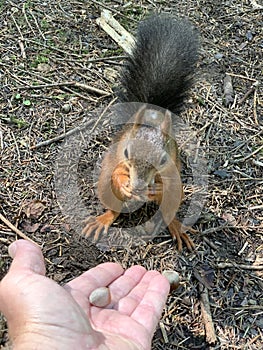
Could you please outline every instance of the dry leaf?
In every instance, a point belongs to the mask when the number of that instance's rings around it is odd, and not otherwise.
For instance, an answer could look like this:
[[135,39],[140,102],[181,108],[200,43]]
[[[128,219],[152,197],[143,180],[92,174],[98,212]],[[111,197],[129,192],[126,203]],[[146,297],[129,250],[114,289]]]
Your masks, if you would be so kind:
[[223,219],[229,224],[233,226],[236,226],[237,224],[237,222],[234,216],[230,213],[223,213],[222,216]]
[[32,223],[27,222],[23,222],[22,225],[23,230],[24,230],[29,233],[32,233],[36,232],[40,225],[40,223],[30,224]]
[[24,209],[23,209],[27,217],[28,218],[35,219],[39,218],[46,207],[43,201],[37,200],[33,200],[25,205]]

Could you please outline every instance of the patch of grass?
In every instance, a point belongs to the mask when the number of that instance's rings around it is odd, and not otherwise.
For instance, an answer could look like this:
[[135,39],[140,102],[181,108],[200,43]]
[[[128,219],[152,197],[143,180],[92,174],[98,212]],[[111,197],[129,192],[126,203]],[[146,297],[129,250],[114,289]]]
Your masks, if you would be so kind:
[[30,65],[31,67],[36,68],[39,64],[43,63],[47,63],[49,62],[49,58],[44,54],[40,53],[42,54],[38,54],[34,60]]
[[43,29],[48,29],[49,25],[48,21],[44,19],[40,21],[40,27]]
[[67,100],[68,99],[70,95],[65,93],[66,94],[61,94],[53,96],[52,95],[52,99],[59,100]]
[[0,115],[0,119],[6,122],[7,123],[17,127],[19,129],[21,129],[29,126],[29,124],[24,120],[20,118],[18,118],[14,116],[7,117],[2,115]]
[[123,53],[123,49],[121,48],[114,50],[106,50],[104,53],[103,51],[101,56],[104,57],[108,57],[116,55],[122,55]]

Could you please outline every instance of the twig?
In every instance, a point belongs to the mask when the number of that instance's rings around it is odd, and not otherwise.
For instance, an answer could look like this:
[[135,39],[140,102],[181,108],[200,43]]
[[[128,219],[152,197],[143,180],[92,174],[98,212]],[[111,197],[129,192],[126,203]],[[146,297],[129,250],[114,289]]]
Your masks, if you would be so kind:
[[251,81],[256,82],[256,79],[247,77],[242,75],[231,73],[230,72],[226,73],[227,75],[238,78]]
[[247,240],[241,249],[238,253],[239,256],[242,254],[248,245],[248,244]]
[[263,129],[261,130],[255,134],[254,134],[250,137],[241,143],[236,147],[231,150],[229,150],[229,152],[234,153],[236,153],[237,149],[238,150],[249,143],[252,139],[256,139],[254,138],[259,136],[263,133]]
[[20,35],[21,40],[24,40],[24,38],[20,28],[17,23],[12,13],[11,16],[11,17]]
[[46,41],[46,39],[40,28],[36,18],[35,17],[32,10],[29,9],[30,14],[33,18],[37,28],[38,28],[38,30],[44,41]]
[[120,60],[126,59],[128,57],[125,55],[119,55],[117,56],[111,56],[95,58],[91,59],[87,59],[86,63],[90,63],[97,62],[105,61]]
[[256,126],[257,125],[259,124],[257,114],[257,89],[254,90],[253,106],[253,113],[255,121]]
[[102,2],[95,0],[90,0],[94,3],[115,13],[129,21],[137,22],[138,21],[133,18],[134,17],[129,17],[125,15],[121,12],[120,13],[117,9],[116,11],[113,6],[108,6],[103,2]]
[[14,232],[19,236],[24,239],[29,241],[37,245],[38,247],[39,245],[27,236],[21,231],[16,227],[7,219],[0,213],[0,220],[6,224],[6,226],[7,226]]
[[216,343],[217,339],[211,313],[209,300],[208,291],[206,287],[205,287],[200,283],[199,282],[200,302],[202,315],[205,329],[206,337],[206,341],[211,345]]
[[227,307],[231,310],[259,310],[263,309],[263,305],[243,305],[245,306],[235,307]]
[[22,8],[22,12],[24,15],[26,22],[28,26],[31,30],[35,38],[36,36],[36,34],[33,28],[30,23],[26,14],[26,4],[24,3]]
[[93,87],[89,85],[80,83],[74,81],[71,81],[67,82],[60,82],[47,84],[33,85],[17,86],[16,89],[41,89],[53,87],[57,87],[62,86],[60,87],[67,86],[74,86],[81,89],[96,93],[100,95],[102,95],[107,96],[111,94],[103,90]]
[[20,47],[21,53],[22,58],[25,59],[26,59],[26,55],[24,45],[23,43],[24,39],[23,35],[20,28],[17,23],[13,15],[11,13],[11,17],[20,35],[20,38],[18,39],[18,43]]
[[263,211],[263,205],[261,204],[262,205],[252,206],[248,207],[248,210],[257,210],[262,209]]
[[56,51],[65,55],[66,56],[70,55],[71,56],[79,58],[83,58],[83,56],[73,53],[71,49],[68,49],[68,51],[63,50],[58,48],[54,46],[49,46],[51,45],[40,43],[42,42],[35,41],[31,39],[27,38],[23,38],[24,41],[32,43],[36,45],[42,46],[46,48],[51,50]]
[[263,265],[251,265],[241,264],[237,264],[233,262],[228,262],[230,263],[225,262],[227,263],[220,263],[215,266],[220,269],[228,268],[232,268],[232,267],[241,269],[246,270],[263,270]]
[[165,327],[163,323],[164,322],[160,322],[159,324],[160,328],[163,338],[165,344],[168,344],[169,342],[169,341]]
[[50,145],[50,144],[61,140],[75,133],[75,132],[79,132],[84,128],[85,128],[93,123],[93,121],[91,120],[87,122],[86,122],[84,127],[79,127],[79,126],[70,130],[67,132],[50,139],[46,140],[35,145],[30,148],[33,149],[37,149],[44,146]]
[[101,120],[102,118],[111,106],[113,104],[114,104],[117,99],[117,97],[115,97],[105,108],[102,112],[94,125],[91,130],[91,134],[93,132]]
[[218,250],[218,247],[212,242],[205,237],[202,238],[212,249],[217,250]]
[[223,229],[230,228],[236,228],[236,226],[231,226],[233,225],[224,224],[226,225],[221,225],[221,226],[208,229],[201,232],[200,235],[202,236],[212,233],[223,230]]
[[18,40],[19,46],[20,46],[21,54],[22,58],[25,59],[27,58],[24,45],[22,41],[23,40]]
[[239,101],[238,104],[240,105],[255,91],[259,84],[259,81],[255,81],[251,86],[249,89]]
[[261,145],[261,146],[245,157],[241,159],[234,160],[233,163],[243,162],[250,158],[256,154],[263,149],[263,145]]
[[4,149],[3,133],[1,129],[0,132],[0,148],[1,150]]

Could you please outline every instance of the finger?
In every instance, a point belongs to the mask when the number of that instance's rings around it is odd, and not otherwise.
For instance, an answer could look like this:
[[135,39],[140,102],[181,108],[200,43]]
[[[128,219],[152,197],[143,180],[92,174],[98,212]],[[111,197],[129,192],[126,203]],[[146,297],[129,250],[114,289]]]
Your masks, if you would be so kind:
[[165,303],[169,292],[170,286],[168,281],[165,277],[159,274],[152,278],[148,285],[148,287],[141,301],[130,316],[139,323],[152,335],[159,321]]
[[107,286],[123,274],[123,269],[120,264],[114,263],[103,263],[93,268],[66,284],[65,287],[67,289],[76,290],[83,293],[87,296],[89,296],[91,292],[95,289],[99,287]]
[[40,248],[35,244],[25,240],[21,240],[14,241],[9,247],[9,253],[13,260],[9,270],[10,273],[17,272],[17,273],[22,270],[27,270],[41,275],[45,275],[45,268],[44,259]]
[[111,295],[111,302],[108,306],[108,308],[114,307],[115,308],[119,310],[119,304],[120,300],[128,295],[132,289],[134,289],[136,286],[141,280],[145,274],[146,273],[146,269],[144,267],[140,266],[132,266],[132,267],[126,270],[125,273],[113,282],[111,283],[109,287]]
[[[122,312],[116,312],[115,310],[103,309],[92,307],[91,310],[91,319],[98,331],[102,329],[111,333],[116,333],[122,336],[128,337],[136,343],[141,343],[142,348],[150,349],[150,344],[149,344],[161,315],[170,287],[167,279],[159,273],[155,271],[148,271],[143,277],[136,287],[128,295],[126,301],[130,297],[130,302],[136,304],[135,308],[129,317],[123,307]],[[132,318],[136,322],[131,321]],[[130,307],[128,302],[127,307]]]
[[153,270],[151,271],[147,271],[137,285],[135,285],[133,289],[132,288],[128,294],[118,301],[118,310],[122,313],[127,315],[131,315],[141,302],[143,299],[149,287],[149,286],[152,282],[153,278],[160,275],[158,271]]

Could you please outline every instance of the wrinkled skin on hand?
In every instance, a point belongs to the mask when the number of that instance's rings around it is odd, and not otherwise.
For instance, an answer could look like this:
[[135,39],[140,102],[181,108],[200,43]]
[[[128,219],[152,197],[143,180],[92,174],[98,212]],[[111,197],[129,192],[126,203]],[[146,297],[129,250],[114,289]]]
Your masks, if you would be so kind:
[[[19,240],[12,244],[9,249],[10,254],[14,259],[9,271],[0,283],[0,309],[7,318],[10,336],[15,350],[20,349],[110,349],[150,349],[152,336],[161,314],[169,289],[169,282],[156,271],[146,271],[142,266],[134,266],[125,271],[119,264],[111,263],[101,264],[77,277],[62,287],[52,280],[45,276],[45,268],[43,256],[39,247],[27,241]],[[100,286],[108,286],[111,294],[111,304],[104,308],[100,308],[89,304],[89,296],[92,291]]]

